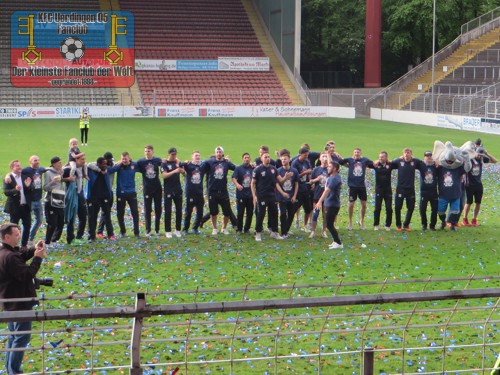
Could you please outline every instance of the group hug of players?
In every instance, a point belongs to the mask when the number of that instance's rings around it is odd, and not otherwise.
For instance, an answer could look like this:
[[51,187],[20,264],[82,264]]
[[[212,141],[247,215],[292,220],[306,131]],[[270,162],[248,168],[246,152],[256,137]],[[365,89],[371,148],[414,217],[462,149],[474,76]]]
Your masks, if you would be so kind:
[[[365,224],[367,193],[365,177],[368,169],[373,169],[375,174],[375,192],[374,229],[379,231],[382,204],[385,204],[385,230],[390,231],[393,216],[392,201],[393,197],[392,170],[397,171],[394,213],[397,231],[410,231],[410,223],[416,203],[415,181],[417,169],[420,174],[420,209],[422,229],[435,230],[439,216],[441,229],[448,225],[454,231],[463,210],[462,224],[476,226],[483,191],[481,178],[484,162],[497,162],[482,146],[477,149],[477,156],[468,164],[452,170],[435,164],[430,151],[425,153],[423,161],[414,157],[411,149],[405,148],[401,157],[390,161],[386,152],[381,151],[377,160],[372,161],[362,155],[361,149],[355,148],[351,157],[343,158],[335,150],[335,142],[328,141],[323,152],[312,152],[307,144],[302,145],[297,156],[285,148],[276,152],[276,159],[272,159],[268,146],[260,146],[259,157],[252,161],[249,153],[243,153],[241,165],[236,165],[226,156],[221,146],[216,147],[214,155],[202,162],[200,152],[193,150],[190,161],[180,162],[175,148],[169,148],[167,158],[155,157],[153,145],[145,146],[144,157],[134,162],[126,151],[116,163],[109,152],[95,162],[86,164],[84,154],[76,158],[77,163],[62,169],[60,158],[51,159],[51,167],[40,172],[47,172],[43,186],[35,168],[30,168],[30,183],[39,179],[38,188],[45,190],[45,209],[48,229],[45,241],[47,245],[60,239],[64,223],[68,225],[68,243],[75,239],[74,231],[75,219],[79,220],[76,240],[81,240],[88,221],[88,241],[102,238],[115,239],[111,216],[112,206],[116,194],[116,211],[121,236],[126,237],[125,209],[128,204],[132,216],[134,236],[139,237],[139,215],[135,177],[136,172],[142,175],[144,206],[144,219],[146,236],[159,235],[163,212],[166,238],[181,237],[190,233],[191,219],[195,212],[192,233],[197,234],[204,223],[211,220],[212,235],[229,234],[228,226],[230,222],[238,233],[249,233],[255,215],[255,240],[261,242],[265,217],[267,213],[267,231],[272,239],[288,239],[293,221],[297,216],[297,226],[314,238],[319,217],[323,218],[321,236],[328,238],[328,231],[333,239],[330,248],[342,248],[343,244],[335,227],[335,223],[341,204],[342,179],[339,174],[342,165],[348,166],[347,183],[349,194],[348,212],[349,216],[348,230],[353,230],[354,204],[359,199],[361,203],[361,210],[357,224],[361,230],[366,229]],[[228,186],[229,177],[235,185],[236,216],[232,210]],[[66,190],[65,207],[54,207],[54,194]],[[472,202],[476,203],[470,225],[468,219]],[[298,225],[298,212],[303,209],[303,226]],[[206,197],[208,201],[209,214],[203,215]],[[402,221],[402,208],[406,201],[406,216]],[[223,214],[222,224],[218,223],[219,207]],[[23,238],[23,243],[33,239],[27,233]],[[431,208],[430,220],[427,219],[427,205]],[[23,225],[23,232],[30,230]],[[15,185],[15,173],[11,175]]]

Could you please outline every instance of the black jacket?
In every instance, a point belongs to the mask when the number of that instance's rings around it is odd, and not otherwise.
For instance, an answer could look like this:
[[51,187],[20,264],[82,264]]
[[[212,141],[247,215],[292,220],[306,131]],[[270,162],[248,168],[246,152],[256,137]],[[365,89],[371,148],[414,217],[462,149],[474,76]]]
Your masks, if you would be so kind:
[[[4,212],[11,214],[19,210],[21,198],[20,190],[19,192],[16,188],[17,184],[14,176],[10,173],[11,180],[10,184],[5,182],[5,180],[3,185],[4,193],[7,197],[4,209]],[[23,182],[23,188],[26,200],[26,204],[31,206],[31,194],[33,190],[33,182],[27,187],[24,182],[28,176],[24,175],[20,175]]]
[[[34,255],[35,248],[33,247],[21,252],[18,247],[13,248],[7,244],[3,243],[0,249],[0,299],[37,297],[33,280],[40,267],[43,259]],[[22,310],[29,310],[38,303],[35,301],[25,301],[21,302],[0,302],[0,308],[5,311]],[[29,265],[25,262],[33,258]]]

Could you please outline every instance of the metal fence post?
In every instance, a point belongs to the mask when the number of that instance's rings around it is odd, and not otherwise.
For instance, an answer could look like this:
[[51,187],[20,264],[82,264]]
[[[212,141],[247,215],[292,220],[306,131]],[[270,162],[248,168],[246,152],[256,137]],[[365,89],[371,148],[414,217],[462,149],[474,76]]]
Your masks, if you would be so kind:
[[[136,315],[134,319],[131,341],[131,368],[129,374],[132,375],[142,375],[143,373],[141,366],[140,353],[140,347],[141,337],[143,325],[143,319],[142,315]],[[145,293],[137,293],[136,299],[135,312],[139,313],[144,311],[146,306],[145,297]]]
[[363,375],[373,375],[374,373],[374,352],[373,348],[365,348],[363,351]]

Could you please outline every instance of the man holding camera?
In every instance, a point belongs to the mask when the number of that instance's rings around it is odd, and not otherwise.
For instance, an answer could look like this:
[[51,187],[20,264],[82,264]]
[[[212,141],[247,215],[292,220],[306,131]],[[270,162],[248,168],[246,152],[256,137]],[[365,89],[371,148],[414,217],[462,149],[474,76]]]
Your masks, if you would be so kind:
[[[35,247],[31,247],[24,251],[20,251],[18,245],[21,238],[21,232],[20,227],[16,224],[8,223],[0,226],[0,236],[2,243],[0,250],[0,299],[21,298],[36,298],[36,293],[34,279],[41,265],[42,261],[46,256],[46,250],[43,240],[38,241]],[[11,349],[26,348],[30,341],[31,333],[18,333],[25,331],[31,331],[32,325],[32,321],[22,321],[20,322],[8,322],[8,328],[11,333],[8,337],[6,348]],[[18,374],[22,373],[21,368],[24,353],[23,349],[18,351],[8,351],[6,354],[6,364],[7,374]],[[33,300],[28,301],[16,302],[0,302],[0,307],[5,311],[31,310],[37,302]],[[32,259],[30,264],[25,263],[30,259]]]

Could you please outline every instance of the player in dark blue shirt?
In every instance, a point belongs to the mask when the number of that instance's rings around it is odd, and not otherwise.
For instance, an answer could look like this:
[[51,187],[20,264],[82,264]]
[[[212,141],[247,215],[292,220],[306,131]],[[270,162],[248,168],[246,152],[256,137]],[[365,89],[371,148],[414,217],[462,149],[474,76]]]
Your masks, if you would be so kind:
[[164,196],[165,218],[165,229],[167,238],[172,238],[172,228],[171,224],[172,214],[172,202],[175,206],[175,230],[173,233],[176,237],[181,238],[182,212],[182,189],[180,179],[180,174],[185,175],[185,171],[183,166],[177,158],[177,149],[173,147],[168,150],[168,158],[161,166],[162,176],[164,180]]
[[207,181],[209,201],[209,207],[212,224],[212,235],[217,235],[217,216],[219,212],[219,205],[221,206],[224,218],[223,221],[222,233],[228,235],[229,233],[227,226],[230,219],[231,212],[230,201],[227,185],[227,176],[229,170],[233,170],[237,167],[224,157],[224,149],[219,145],[215,150],[215,157],[207,160],[203,163],[203,170],[207,177]]
[[155,231],[158,236],[160,232],[160,228],[162,209],[162,188],[159,176],[162,162],[161,158],[154,157],[154,149],[152,145],[146,145],[144,150],[145,154],[145,158],[141,158],[137,162],[138,167],[143,177],[143,188],[145,212],[145,218],[146,234],[147,236],[151,235],[151,220],[152,206],[154,201],[155,215]]
[[[397,184],[396,188],[395,207],[394,211],[397,229],[399,231],[405,230],[409,232],[410,230],[410,224],[416,201],[415,186],[415,172],[421,162],[422,161],[413,157],[412,150],[406,147],[403,151],[403,157],[395,159],[391,163],[398,172]],[[404,222],[401,221],[401,211],[405,200],[406,202],[407,212]]]
[[299,172],[299,186],[296,207],[295,206],[296,213],[302,206],[304,210],[304,225],[303,230],[308,232],[310,230],[307,229],[312,210],[312,197],[310,194],[311,186],[309,181],[312,170],[312,166],[308,157],[309,153],[309,150],[306,146],[300,149],[298,157],[293,161],[291,166]]
[[281,234],[285,239],[289,239],[289,231],[293,221],[295,212],[295,204],[297,199],[299,175],[298,171],[290,166],[290,152],[286,149],[282,149],[280,152],[280,158],[282,166],[278,170],[277,180],[282,190],[277,189],[276,198],[279,205],[280,217]]
[[424,154],[424,160],[419,163],[418,167],[420,174],[420,200],[419,209],[423,230],[427,229],[428,222],[427,217],[427,205],[430,204],[431,208],[431,214],[429,226],[429,229],[434,231],[437,220],[438,199],[437,182],[437,166],[433,160],[431,151],[426,151]]
[[[319,160],[321,164],[313,169],[311,176],[310,183],[314,186],[313,195],[313,205],[317,205],[316,204],[324,191],[326,183],[328,176],[328,164],[330,160],[330,157],[327,151],[321,153]],[[314,238],[317,225],[318,218],[320,214],[320,211],[315,209],[312,216],[312,220],[311,232],[308,238]],[[323,214],[323,220],[322,237],[327,238],[326,230],[325,213],[324,207],[322,210]]]
[[196,218],[193,227],[193,234],[200,234],[199,229],[203,215],[203,209],[205,201],[203,194],[203,181],[204,175],[203,166],[201,160],[201,156],[199,151],[194,151],[191,156],[191,161],[183,165],[186,172],[185,179],[186,212],[184,220],[184,229],[183,227],[184,234],[188,234],[193,209],[196,208]]
[[[476,150],[476,154],[475,158],[471,159],[471,170],[467,173],[466,194],[466,203],[464,209],[464,217],[462,223],[465,226],[477,226],[477,219],[480,209],[483,193],[482,172],[484,163],[497,163],[497,159],[491,155],[482,147],[478,147]],[[468,220],[468,216],[473,202],[475,202],[475,206],[471,223]]]
[[329,245],[329,249],[336,249],[343,248],[343,245],[338,233],[334,225],[336,217],[340,209],[341,204],[340,197],[342,181],[339,174],[340,170],[340,164],[334,161],[330,161],[328,165],[329,176],[326,183],[325,190],[314,208],[319,209],[323,206],[323,201],[326,208],[326,216],[325,220],[329,231],[334,241]]
[[[252,173],[254,168],[249,161],[251,161],[249,153],[244,153],[242,156],[242,164],[234,169],[232,180],[236,189],[237,211],[237,233],[248,233],[252,222],[254,206],[251,189]],[[246,212],[246,217],[245,224],[243,227],[243,223]]]
[[373,168],[375,173],[375,197],[374,220],[374,231],[379,231],[380,217],[383,202],[385,205],[386,218],[385,223],[385,230],[389,232],[392,222],[392,216],[393,212],[392,207],[392,174],[393,166],[388,160],[388,155],[386,151],[380,151],[378,160],[371,165],[368,165],[369,168]]
[[256,209],[256,225],[255,227],[256,233],[255,237],[256,241],[261,241],[261,233],[263,229],[263,222],[267,208],[268,218],[268,226],[271,231],[270,237],[276,239],[283,239],[278,232],[278,212],[276,204],[276,189],[281,190],[281,188],[277,182],[277,170],[275,166],[270,165],[270,157],[269,153],[264,153],[261,158],[262,164],[258,166],[253,170],[251,188],[253,198]]
[[361,207],[361,214],[359,224],[362,230],[366,229],[364,222],[366,211],[367,192],[365,183],[366,169],[373,162],[367,158],[362,156],[362,150],[359,148],[355,148],[353,152],[353,156],[349,158],[340,159],[339,164],[342,165],[348,164],[348,178],[347,182],[349,189],[349,204],[348,208],[349,218],[349,224],[347,228],[349,230],[353,230],[353,214],[355,202],[359,196]]

